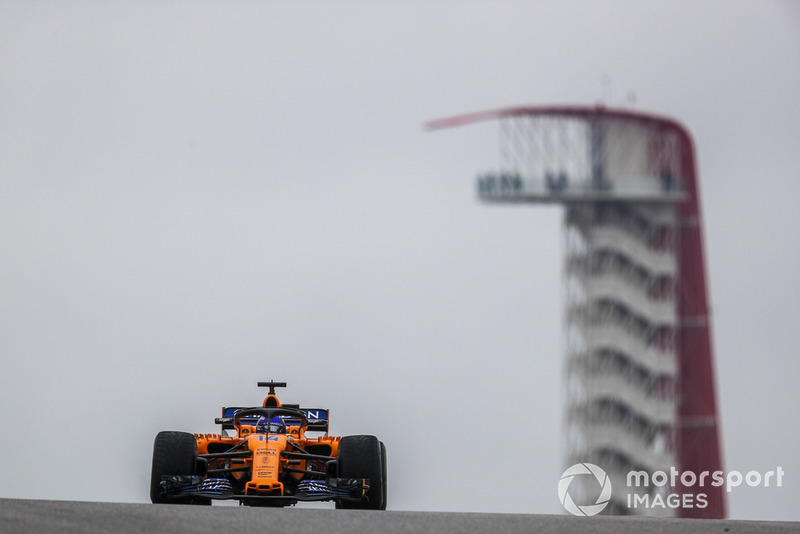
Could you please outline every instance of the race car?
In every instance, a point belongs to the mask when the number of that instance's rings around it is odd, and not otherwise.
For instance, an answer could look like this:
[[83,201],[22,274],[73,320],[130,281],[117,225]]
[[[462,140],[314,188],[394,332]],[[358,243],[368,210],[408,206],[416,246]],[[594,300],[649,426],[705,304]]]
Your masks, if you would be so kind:
[[387,475],[386,448],[383,442],[370,435],[335,437],[328,435],[329,413],[327,409],[306,409],[297,405],[281,404],[275,392],[276,388],[286,387],[286,382],[258,382],[258,386],[269,388],[269,392],[260,407],[223,407],[221,417],[214,419],[221,427],[220,434],[193,434],[184,432],[164,431],[157,434],[154,442],[150,494],[153,503],[210,505],[213,500],[237,500],[241,505],[258,506],[285,506],[304,501],[334,501],[336,508],[385,510],[387,503],[386,485]]

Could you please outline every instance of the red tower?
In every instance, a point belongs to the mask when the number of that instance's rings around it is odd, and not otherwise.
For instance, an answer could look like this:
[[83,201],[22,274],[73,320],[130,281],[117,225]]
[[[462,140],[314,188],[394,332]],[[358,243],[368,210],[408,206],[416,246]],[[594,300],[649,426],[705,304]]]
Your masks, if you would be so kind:
[[[565,205],[566,359],[569,402],[566,411],[568,440],[567,463],[591,461],[606,469],[616,485],[625,484],[624,473],[634,470],[693,473],[698,481],[702,473],[722,470],[699,189],[692,138],[685,127],[671,119],[643,113],[599,107],[561,106],[553,107],[516,107],[457,116],[428,123],[429,130],[451,127],[497,118],[501,124],[502,169],[479,177],[478,194],[486,202],[560,203]],[[708,475],[702,487],[689,474],[684,487],[679,479],[669,492],[691,495],[693,504],[655,515],[675,514],[680,517],[725,518],[726,508],[724,488],[712,486]],[[633,509],[623,499],[611,505],[606,512],[649,514],[654,510]],[[664,488],[649,488],[651,497]]]

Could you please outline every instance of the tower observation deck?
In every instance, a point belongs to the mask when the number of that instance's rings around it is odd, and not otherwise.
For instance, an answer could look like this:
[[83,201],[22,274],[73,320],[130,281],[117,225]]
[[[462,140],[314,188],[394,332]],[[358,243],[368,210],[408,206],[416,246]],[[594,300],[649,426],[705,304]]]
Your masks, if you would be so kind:
[[[560,107],[516,107],[452,117],[427,123],[430,130],[495,119],[500,122],[501,148],[500,169],[477,177],[478,198],[489,203],[557,203],[565,205],[563,224],[564,250],[565,408],[566,466],[581,462],[594,463],[607,472],[615,490],[604,513],[711,518],[726,517],[724,488],[692,483],[691,477],[661,486],[628,487],[626,477],[630,471],[693,473],[697,476],[722,470],[699,196],[693,144],[687,129],[671,119],[635,112],[597,107],[564,106]],[[694,496],[691,506],[632,506],[632,493],[651,500],[672,493]],[[575,478],[575,493],[596,494],[591,477]]]

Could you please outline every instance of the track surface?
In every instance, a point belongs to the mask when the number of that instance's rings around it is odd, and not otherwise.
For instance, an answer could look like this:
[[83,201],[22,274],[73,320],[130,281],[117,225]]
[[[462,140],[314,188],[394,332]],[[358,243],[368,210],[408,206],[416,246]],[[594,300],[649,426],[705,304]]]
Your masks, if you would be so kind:
[[297,534],[327,532],[359,532],[401,534],[412,532],[485,533],[619,533],[629,532],[642,533],[777,533],[800,532],[800,523],[747,521],[722,521],[609,517],[601,516],[590,518],[550,515],[406,512],[396,511],[376,512],[297,508],[276,509],[218,506],[210,507],[0,499],[0,533],[76,533],[97,534],[142,533],[153,534],[162,532],[202,534],[206,533],[266,531]]

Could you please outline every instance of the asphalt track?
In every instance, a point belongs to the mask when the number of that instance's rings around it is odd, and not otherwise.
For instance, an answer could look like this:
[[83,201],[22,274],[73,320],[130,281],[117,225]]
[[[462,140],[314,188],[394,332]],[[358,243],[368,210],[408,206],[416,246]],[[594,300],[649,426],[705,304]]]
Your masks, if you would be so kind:
[[221,506],[208,507],[163,505],[0,499],[0,533],[63,533],[100,534],[139,533],[155,534],[161,532],[202,534],[206,533],[271,531],[296,534],[336,532],[404,534],[409,533],[473,533],[477,534],[534,533],[588,533],[611,534],[632,532],[645,534],[656,533],[800,533],[800,523],[726,520],[722,521],[610,517],[602,516],[589,518],[555,515],[448,513],[393,511],[381,512],[297,508],[277,509]]

